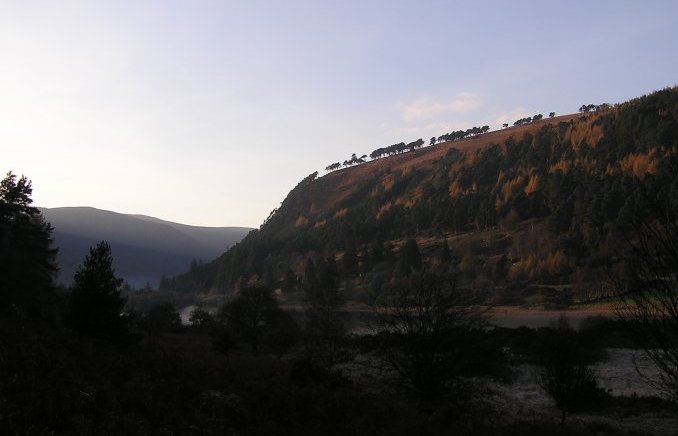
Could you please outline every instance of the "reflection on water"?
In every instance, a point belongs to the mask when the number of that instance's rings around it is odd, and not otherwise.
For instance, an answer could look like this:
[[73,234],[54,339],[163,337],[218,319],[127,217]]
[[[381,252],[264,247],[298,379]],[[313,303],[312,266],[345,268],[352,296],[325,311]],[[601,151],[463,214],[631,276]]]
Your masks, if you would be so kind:
[[610,319],[614,319],[614,313],[610,310],[606,309],[594,310],[565,310],[561,311],[547,310],[534,310],[507,308],[503,309],[499,308],[488,312],[487,317],[488,321],[492,324],[500,327],[515,328],[523,326],[533,328],[547,327],[555,324],[561,316],[566,316],[573,328],[578,328],[582,321],[587,318],[602,316]]
[[[614,313],[609,309],[591,310],[569,310],[557,311],[551,310],[507,308],[496,308],[486,312],[485,317],[491,325],[508,328],[517,328],[523,326],[530,328],[548,327],[554,325],[562,315],[566,316],[573,328],[578,328],[582,321],[588,318],[602,316],[614,320]],[[345,310],[345,317],[346,325],[351,333],[359,335],[373,333],[374,317],[374,312],[367,310]]]
[[[615,314],[609,309],[601,309],[583,310],[579,309],[558,311],[554,310],[526,309],[508,307],[506,308],[493,308],[486,314],[486,318],[490,324],[501,327],[514,328],[523,326],[531,328],[547,327],[553,324],[563,315],[568,318],[572,327],[577,328],[584,319],[594,316],[602,316],[613,319]],[[345,325],[351,333],[361,335],[373,332],[374,318],[374,312],[368,307],[348,308],[343,310]],[[282,305],[283,309],[290,313],[301,327],[304,322],[304,316],[303,307],[298,305],[290,306]],[[183,325],[189,325],[189,318],[191,313],[198,305],[193,304],[184,307],[179,310],[180,317]],[[203,309],[213,314],[217,312],[218,306],[202,305]]]

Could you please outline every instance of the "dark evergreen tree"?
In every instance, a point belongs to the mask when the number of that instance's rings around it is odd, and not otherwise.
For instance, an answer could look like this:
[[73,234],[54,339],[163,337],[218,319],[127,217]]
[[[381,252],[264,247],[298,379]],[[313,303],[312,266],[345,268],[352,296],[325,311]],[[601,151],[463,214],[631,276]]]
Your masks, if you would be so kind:
[[452,260],[452,255],[449,248],[447,241],[447,239],[445,239],[441,248],[440,254],[440,258],[441,264],[446,265]]
[[375,265],[383,261],[388,260],[389,254],[387,247],[384,246],[383,238],[379,234],[374,241],[371,248],[371,255],[372,261]]
[[281,283],[281,288],[284,294],[294,293],[297,289],[298,278],[293,271],[288,269]]
[[126,332],[126,320],[122,313],[126,302],[120,292],[123,280],[116,276],[112,265],[113,261],[111,249],[107,242],[101,241],[95,246],[91,248],[83,263],[76,272],[70,298],[71,308],[70,318],[72,326],[82,335],[117,341],[121,339]]
[[[223,332],[230,338],[236,342],[243,342],[249,345],[254,352],[258,352],[263,344],[277,349],[284,342],[290,346],[297,340],[296,325],[287,313],[280,309],[270,289],[263,287],[245,287],[236,296],[221,307],[217,317],[223,328]],[[217,338],[218,343],[224,339]]]
[[330,257],[326,260],[320,259],[317,266],[317,280],[315,286],[305,288],[306,298],[309,306],[306,311],[306,323],[307,351],[319,364],[328,368],[342,359],[345,354],[341,346],[341,341],[345,333],[343,318],[340,310],[344,303],[338,290],[339,276],[334,258]]
[[49,223],[45,222],[39,210],[31,205],[32,186],[30,181],[24,176],[18,178],[10,172],[0,183],[0,313],[13,314],[35,318],[49,318],[53,316],[53,279],[57,269],[55,265],[56,250],[51,247],[51,236],[52,228]]
[[306,264],[302,284],[303,291],[307,293],[309,292],[309,289],[314,289],[317,285],[317,279],[315,271],[315,265],[312,259],[308,258]]
[[411,272],[421,270],[422,265],[422,261],[418,245],[415,239],[411,238],[410,237],[400,250],[398,269],[399,274],[403,276],[409,275]]
[[373,265],[373,261],[369,251],[364,247],[359,255],[359,270],[361,274],[365,274],[369,273],[372,269]]
[[348,277],[352,277],[358,272],[359,260],[354,248],[350,247],[346,249],[342,258],[342,265],[343,275]]
[[210,332],[214,329],[215,325],[215,318],[209,311],[202,307],[200,306],[194,308],[191,312],[189,316],[189,321],[192,328],[199,331]]
[[157,304],[150,308],[145,315],[143,321],[144,328],[149,335],[154,336],[158,336],[164,333],[176,331],[180,330],[181,326],[181,318],[175,307],[169,302]]

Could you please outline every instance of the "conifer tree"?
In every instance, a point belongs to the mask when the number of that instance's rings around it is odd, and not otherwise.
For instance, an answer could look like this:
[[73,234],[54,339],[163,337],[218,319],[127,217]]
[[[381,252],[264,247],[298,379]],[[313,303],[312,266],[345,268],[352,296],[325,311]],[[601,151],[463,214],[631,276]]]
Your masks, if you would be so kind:
[[415,239],[410,238],[400,250],[400,256],[398,267],[398,271],[400,275],[405,276],[409,275],[413,271],[422,269],[422,261],[418,245]]
[[452,255],[449,248],[448,244],[447,239],[445,239],[441,248],[440,256],[440,260],[441,264],[446,265],[452,260]]
[[[345,332],[345,328],[342,314],[340,310],[345,302],[339,292],[339,276],[335,259],[331,256],[326,259],[319,259],[315,273],[316,279],[314,283],[305,288],[305,294],[308,304],[306,312],[306,324],[307,350],[322,366],[329,367],[346,357],[341,345]],[[314,264],[309,260],[307,267]]]
[[57,270],[55,263],[57,250],[51,247],[51,225],[44,220],[38,208],[31,206],[32,184],[25,176],[18,178],[10,171],[0,183],[0,313],[9,314],[17,314],[31,318],[51,318],[53,314],[53,301],[54,275]]
[[120,292],[122,280],[116,276],[112,265],[113,259],[110,245],[104,241],[100,241],[96,246],[92,247],[75,275],[70,299],[71,307],[71,322],[74,328],[82,335],[106,339],[114,341],[120,340],[126,331],[126,324],[123,312],[125,301]]

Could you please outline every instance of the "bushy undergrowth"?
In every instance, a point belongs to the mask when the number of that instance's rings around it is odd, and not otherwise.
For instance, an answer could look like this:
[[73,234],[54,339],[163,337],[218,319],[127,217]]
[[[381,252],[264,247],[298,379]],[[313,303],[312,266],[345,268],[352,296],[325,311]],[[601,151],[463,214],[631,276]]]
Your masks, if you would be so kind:
[[[0,424],[5,434],[132,435],[163,434],[209,435],[224,434],[262,435],[408,435],[477,434],[481,435],[556,434],[559,426],[556,419],[502,416],[471,382],[434,401],[424,401],[407,391],[379,385],[378,379],[368,382],[335,368],[328,369],[307,358],[301,345],[280,357],[268,352],[254,353],[246,346],[225,355],[211,349],[212,343],[208,333],[186,328],[178,332],[145,337],[135,343],[116,345],[107,342],[79,337],[71,331],[53,324],[27,324],[11,318],[0,321],[3,334],[0,339]],[[475,362],[490,364],[491,368],[471,365],[476,370],[467,372],[469,377],[492,373],[503,379],[505,370],[496,371],[503,363],[491,364],[497,348],[502,344],[517,350],[536,335],[548,335],[543,331],[490,331],[483,338],[475,337],[484,344],[471,359]],[[605,420],[596,425],[573,420],[562,434],[614,434],[619,429]],[[652,411],[657,404],[604,397],[597,409],[606,408],[619,414],[643,405],[643,410]],[[384,339],[376,335],[347,340],[345,345],[358,355],[371,352]],[[533,351],[529,359],[538,359],[538,351]]]

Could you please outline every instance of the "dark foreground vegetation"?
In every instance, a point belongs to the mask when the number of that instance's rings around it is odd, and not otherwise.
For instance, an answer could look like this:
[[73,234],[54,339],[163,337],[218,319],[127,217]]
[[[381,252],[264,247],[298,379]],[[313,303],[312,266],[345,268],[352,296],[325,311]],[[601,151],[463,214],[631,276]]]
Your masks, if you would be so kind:
[[[443,365],[442,372],[425,372],[437,389],[428,390],[429,382],[419,383],[415,377],[403,377],[382,360],[387,350],[394,351],[396,339],[371,335],[342,339],[338,346],[344,355],[328,366],[325,349],[305,337],[282,353],[275,342],[262,339],[255,348],[250,336],[233,334],[224,348],[223,333],[228,323],[211,319],[188,328],[161,322],[152,330],[134,330],[122,343],[80,336],[66,326],[2,318],[0,401],[0,423],[6,434],[123,434],[142,435],[153,434],[338,435],[481,434],[492,435],[555,434],[647,434],[628,430],[613,421],[660,413],[671,415],[672,405],[660,399],[612,397],[596,387],[595,379],[576,380],[569,376],[604,356],[604,345],[614,344],[621,332],[615,324],[597,324],[596,329],[609,329],[609,337],[592,330],[582,333],[561,327],[549,329],[492,329],[476,332],[455,354],[454,369]],[[560,412],[524,411],[508,417],[505,410],[512,397],[497,402],[484,380],[510,384],[518,365],[537,365],[540,380],[562,411],[563,425]],[[553,340],[559,336],[565,337],[563,342]],[[452,352],[444,346],[437,351]]]
[[[582,143],[568,162],[524,178],[526,185],[497,204],[497,194],[478,186],[454,197],[445,184],[446,200],[436,205],[424,200],[384,221],[369,214],[360,227],[350,228],[371,205],[359,202],[322,230],[312,231],[303,220],[291,230],[287,225],[301,195],[316,179],[307,179],[283,202],[283,210],[215,263],[195,267],[189,275],[167,281],[166,286],[226,289],[217,312],[197,307],[183,326],[175,306],[152,295],[134,308],[125,300],[122,282],[112,268],[114,253],[104,240],[92,247],[80,266],[71,289],[56,288],[52,228],[32,205],[30,180],[10,173],[0,184],[0,427],[2,434],[21,435],[222,435],[411,435],[675,434],[678,396],[678,190],[676,90],[666,90],[586,121],[600,126],[605,135],[592,148]],[[608,254],[618,268],[604,268],[618,306],[615,319],[587,319],[575,329],[563,318],[546,329],[505,329],[490,324],[485,314],[491,282],[478,280],[479,275],[494,276],[505,285],[512,280],[563,279],[575,269],[605,267]],[[540,239],[523,240],[521,256],[478,266],[478,258],[461,254],[443,238],[435,250],[420,247],[421,234],[409,235],[414,223],[431,219],[467,230],[472,218],[482,233],[518,209],[535,227],[555,232],[544,233],[555,251],[531,252]],[[612,348],[633,348],[648,358],[656,371],[640,371],[664,396],[621,396],[602,388],[596,368]],[[502,158],[537,166],[546,147],[525,138],[513,148],[491,147],[473,156],[474,167],[460,164],[472,157],[451,154],[442,166],[458,164],[458,172],[445,172],[464,184],[501,170]],[[635,155],[639,162],[627,162],[636,179],[622,166],[611,166],[605,177],[595,170],[609,166],[614,143],[625,157],[650,141],[661,146]],[[359,335],[346,316],[346,301],[359,295],[369,309]],[[560,149],[556,129],[573,130],[572,125],[546,128],[542,133],[552,152],[570,155],[569,148]],[[510,392],[531,384],[538,388],[529,397]],[[396,249],[377,234],[403,238]],[[651,157],[653,171],[644,171],[643,156]],[[559,170],[572,163],[592,168]],[[650,134],[643,124],[662,127]],[[563,296],[556,293],[550,303],[558,303]],[[546,278],[539,268],[554,269]],[[294,268],[283,260],[295,258]],[[446,210],[454,215],[436,216]]]
[[[631,317],[620,321],[588,320],[575,331],[564,318],[548,329],[503,329],[488,324],[474,295],[458,285],[455,269],[426,267],[416,258],[413,244],[409,263],[402,265],[401,279],[390,286],[379,304],[373,306],[369,333],[353,336],[345,319],[338,271],[332,258],[307,263],[302,290],[303,310],[295,315],[281,309],[273,290],[255,283],[243,285],[214,314],[198,306],[190,315],[190,326],[183,326],[172,303],[155,304],[142,311],[129,310],[121,294],[122,281],[114,275],[111,247],[104,241],[91,248],[78,270],[71,290],[54,288],[54,251],[50,247],[50,227],[31,204],[31,183],[10,173],[0,185],[3,248],[0,319],[0,425],[4,434],[21,435],[172,435],[271,435],[420,435],[631,434],[670,434],[675,404],[658,398],[614,397],[599,386],[593,364],[605,357],[605,347],[630,347],[628,331],[642,334]],[[532,375],[555,407],[540,411],[511,407],[516,398],[498,393],[502,386],[514,386],[525,364],[535,369]],[[669,423],[651,430],[624,426],[622,420],[656,415]],[[675,317],[646,320],[656,324],[655,335],[676,322]],[[646,259],[656,273],[666,278],[665,268]],[[675,286],[675,279],[661,288],[667,295]],[[672,360],[663,360],[664,368],[675,370]],[[671,372],[663,371],[663,381],[671,382]],[[657,346],[640,340],[642,348]]]

